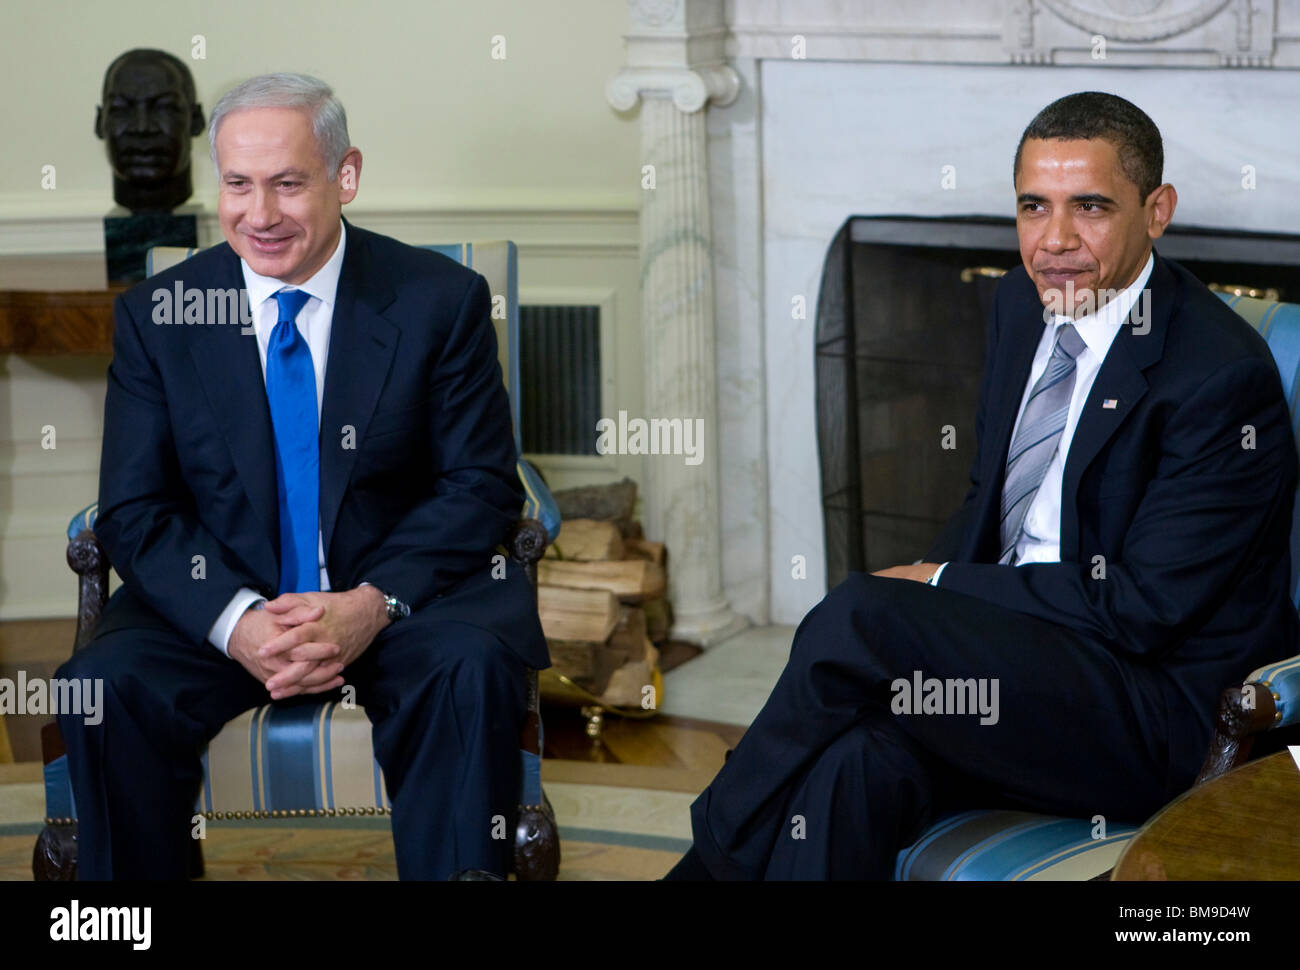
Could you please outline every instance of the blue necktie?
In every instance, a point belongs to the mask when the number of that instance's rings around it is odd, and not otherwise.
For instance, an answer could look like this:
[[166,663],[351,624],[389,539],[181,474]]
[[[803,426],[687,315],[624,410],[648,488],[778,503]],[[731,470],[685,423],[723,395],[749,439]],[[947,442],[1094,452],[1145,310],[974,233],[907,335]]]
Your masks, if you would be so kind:
[[274,431],[281,551],[279,593],[319,591],[318,533],[319,451],[315,374],[310,350],[294,321],[311,295],[301,290],[277,291],[278,321],[269,340],[266,362],[266,388]]

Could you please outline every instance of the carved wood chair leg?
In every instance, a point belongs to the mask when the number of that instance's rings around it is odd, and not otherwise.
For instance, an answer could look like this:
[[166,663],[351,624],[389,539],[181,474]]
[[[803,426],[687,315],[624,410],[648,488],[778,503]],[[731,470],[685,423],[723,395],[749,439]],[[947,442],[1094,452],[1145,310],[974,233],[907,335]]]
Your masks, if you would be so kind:
[[521,806],[515,846],[515,867],[517,878],[521,881],[553,881],[557,878],[560,862],[560,846],[554,814],[548,799],[543,795],[544,802],[542,806]]
[[32,867],[35,881],[75,881],[77,877],[77,827],[75,823],[46,825],[39,835],[34,849]]

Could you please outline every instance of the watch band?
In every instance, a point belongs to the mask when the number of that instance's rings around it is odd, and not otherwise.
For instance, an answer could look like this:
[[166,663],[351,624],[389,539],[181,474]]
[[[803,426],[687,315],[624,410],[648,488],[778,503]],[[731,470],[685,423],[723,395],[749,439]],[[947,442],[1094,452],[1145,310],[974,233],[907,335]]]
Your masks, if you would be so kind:
[[410,606],[403,602],[393,595],[386,593],[382,591],[386,605],[388,620],[395,621],[410,616]]

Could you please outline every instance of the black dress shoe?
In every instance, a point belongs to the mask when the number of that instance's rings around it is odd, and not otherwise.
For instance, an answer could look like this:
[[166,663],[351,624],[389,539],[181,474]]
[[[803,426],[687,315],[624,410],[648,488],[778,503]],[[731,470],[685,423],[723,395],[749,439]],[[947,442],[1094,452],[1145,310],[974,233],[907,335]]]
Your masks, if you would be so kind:
[[448,881],[506,881],[504,877],[488,871],[477,869],[466,869],[455,873],[450,876]]

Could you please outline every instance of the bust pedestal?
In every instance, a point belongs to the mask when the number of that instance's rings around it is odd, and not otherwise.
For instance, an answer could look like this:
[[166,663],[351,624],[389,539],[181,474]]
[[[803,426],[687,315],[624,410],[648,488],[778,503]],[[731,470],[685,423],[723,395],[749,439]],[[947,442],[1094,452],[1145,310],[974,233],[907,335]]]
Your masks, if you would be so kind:
[[145,258],[149,249],[155,246],[197,247],[197,205],[181,206],[171,212],[132,212],[117,206],[104,217],[104,234],[108,284],[132,284],[145,279]]

